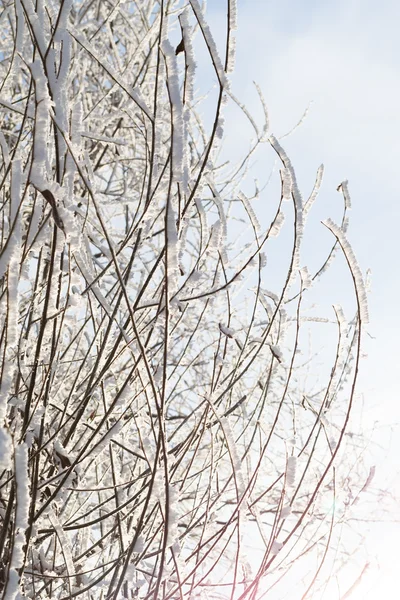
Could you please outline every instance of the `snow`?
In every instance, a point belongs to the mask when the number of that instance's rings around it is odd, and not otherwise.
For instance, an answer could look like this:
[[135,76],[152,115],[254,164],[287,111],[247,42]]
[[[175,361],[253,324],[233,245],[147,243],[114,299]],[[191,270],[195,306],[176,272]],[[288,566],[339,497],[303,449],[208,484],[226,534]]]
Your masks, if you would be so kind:
[[347,239],[343,230],[330,219],[322,222],[333,234],[337,239],[345,256],[354,281],[357,297],[360,318],[363,324],[367,324],[369,321],[367,296],[362,273],[350,244]]
[[279,211],[271,226],[269,234],[272,237],[278,237],[279,235],[285,220],[285,217],[283,211]]
[[25,536],[25,532],[28,527],[29,521],[30,494],[29,487],[28,454],[28,446],[24,443],[19,445],[15,449],[15,468],[16,490],[16,498],[15,533],[10,564],[10,569],[8,578],[3,596],[4,600],[14,600],[19,594],[19,586],[20,578],[18,573],[23,564],[24,558],[24,552],[23,548],[26,542]]
[[302,288],[305,289],[309,289],[312,285],[312,279],[309,272],[307,267],[303,267],[299,270],[300,274],[302,283]]
[[[279,156],[284,165],[286,170],[284,174],[284,181],[288,180],[290,175],[291,187],[291,194],[293,197],[296,210],[296,226],[299,238],[301,238],[303,231],[303,200],[297,182],[297,180],[294,168],[287,154],[275,136],[271,133],[269,140],[272,146]],[[290,183],[285,183],[286,187]],[[284,193],[288,193],[287,189]]]
[[286,483],[288,487],[293,488],[295,485],[296,480],[297,464],[297,457],[293,455],[294,456],[289,456],[287,460],[286,471]]
[[278,362],[282,362],[283,360],[283,355],[281,349],[276,345],[270,345],[270,348],[273,355],[278,361]]
[[260,224],[254,211],[253,207],[252,207],[250,202],[243,192],[239,192],[238,196],[243,204],[247,213],[249,216],[251,223],[253,227],[256,232],[260,232],[261,228]]
[[185,160],[187,141],[185,138],[185,131],[183,117],[183,106],[178,75],[177,60],[174,49],[168,40],[164,40],[162,46],[163,51],[166,57],[168,69],[167,84],[172,111],[172,138],[173,142],[172,147],[172,169],[173,179],[174,183],[182,181],[185,165]]
[[30,493],[29,488],[28,451],[27,445],[25,443],[18,445],[15,449],[15,470],[17,494],[15,526],[24,532],[27,529],[29,521]]
[[229,88],[229,82],[225,73],[215,42],[198,1],[199,0],[189,0],[200,27],[209,52],[221,87],[224,88]]
[[193,30],[189,24],[189,8],[185,7],[184,11],[179,15],[179,19],[182,31],[185,51],[185,78],[184,99],[183,99],[185,106],[184,118],[186,122],[190,120],[190,106],[193,102],[194,86],[194,80],[196,68],[196,63],[194,54],[192,38],[193,38]]
[[283,200],[287,201],[291,200],[292,186],[292,180],[290,170],[287,168],[285,168],[281,170],[282,185],[282,194]]
[[[222,568],[231,574],[237,560],[238,576],[249,582],[259,568],[256,558],[250,568],[243,549],[255,530],[270,559],[282,549],[280,526],[292,532],[291,503],[296,513],[315,491],[315,481],[332,456],[332,437],[337,437],[345,404],[352,361],[353,319],[349,325],[337,304],[329,319],[314,310],[311,289],[296,314],[285,287],[292,283],[309,289],[312,281],[300,251],[304,221],[321,188],[324,167],[319,167],[313,189],[304,206],[292,162],[270,128],[267,105],[257,85],[261,106],[260,126],[229,89],[228,75],[234,63],[237,1],[229,0],[222,35],[214,38],[206,22],[205,3],[197,0],[167,8],[161,19],[159,2],[118,3],[109,11],[105,5],[18,0],[1,17],[9,59],[0,64],[1,74],[10,67],[0,103],[7,127],[0,135],[4,177],[0,267],[3,286],[0,301],[2,374],[0,396],[0,460],[5,498],[15,484],[15,498],[5,544],[12,552],[6,598],[23,597],[19,573],[24,558],[27,529],[31,534],[23,579],[23,592],[31,598],[54,578],[51,594],[57,600],[88,591],[111,598],[123,594],[123,568],[143,595],[179,597],[178,578],[184,578],[183,595],[196,595],[206,572],[212,596]],[[220,152],[232,126],[224,115],[229,96],[242,108],[255,132],[254,148],[267,141],[266,151],[282,163],[276,178],[276,207],[267,220],[254,207],[274,190],[251,182],[255,153],[238,165],[224,163]],[[301,334],[293,368],[282,359],[291,356],[294,330],[308,322],[339,333],[338,361],[328,385],[315,391],[316,360],[305,353]],[[303,391],[316,408],[325,391],[328,409],[316,427],[325,426],[312,464],[315,471],[300,481],[295,454],[306,456],[312,445],[300,450],[315,422],[315,412],[301,408]],[[359,299],[363,300],[363,278],[342,229],[329,223],[351,264]],[[278,283],[275,277],[274,249],[288,244],[292,264]],[[293,562],[302,540],[308,545],[317,530],[312,521],[293,531]],[[30,482],[37,478],[34,529],[29,530]],[[372,485],[373,471],[360,468],[361,482],[354,476],[354,490]],[[209,68],[197,71],[194,49],[199,41]],[[270,238],[280,234],[285,218],[291,222],[277,243]],[[347,181],[339,186],[349,209]],[[301,486],[296,504],[291,496],[298,481]],[[326,533],[329,523],[320,521],[318,535]],[[197,85],[213,88],[206,98]],[[212,107],[215,121],[202,118]],[[340,486],[343,471],[337,463],[337,481]],[[157,576],[166,589],[154,589]],[[174,54],[182,35],[184,49]],[[163,563],[159,549],[167,549]]]
[[242,502],[246,491],[246,487],[242,467],[242,463],[238,451],[238,447],[234,437],[230,422],[228,417],[220,417],[220,423],[224,433],[225,439],[229,452],[232,463],[233,471],[237,489],[237,500]]
[[176,214],[172,205],[171,199],[168,199],[166,221],[166,230],[167,234],[166,238],[167,244],[167,250],[166,254],[167,258],[168,282],[169,298],[174,294],[175,294],[178,287],[179,269],[179,260],[178,262],[179,251],[178,234],[176,224]]
[[[12,449],[12,439],[10,434],[4,426],[0,426],[0,469],[9,469],[11,465]],[[5,412],[3,404],[3,413],[0,417],[4,420]]]
[[273,556],[278,554],[281,550],[283,547],[283,543],[274,540],[271,546],[271,553]]
[[292,508],[291,505],[287,505],[283,507],[280,513],[280,519],[284,520],[290,516],[292,512]]
[[350,210],[351,206],[351,200],[349,191],[348,186],[348,180],[344,180],[346,181],[341,182],[337,189],[337,191],[342,191],[345,203],[345,208]]
[[45,189],[47,184],[49,165],[48,147],[50,135],[50,111],[54,103],[51,101],[48,90],[48,81],[44,72],[42,62],[37,59],[30,66],[35,86],[36,108],[35,128],[33,148],[33,160],[30,179],[33,185],[40,190]]
[[93,56],[98,63],[105,71],[134,102],[143,112],[150,121],[153,121],[153,117],[143,98],[139,87],[133,88],[124,81],[124,80],[113,67],[113,66],[109,64],[105,58],[100,56],[93,45],[75,28],[70,23],[68,26],[68,30],[78,43]]
[[305,218],[312,207],[319,193],[322,183],[324,171],[324,166],[322,163],[318,169],[315,183],[312,191],[307,201],[304,206],[303,212]]
[[233,338],[235,334],[234,330],[230,328],[223,325],[224,324],[219,323],[219,328],[222,333],[226,336],[230,338]]

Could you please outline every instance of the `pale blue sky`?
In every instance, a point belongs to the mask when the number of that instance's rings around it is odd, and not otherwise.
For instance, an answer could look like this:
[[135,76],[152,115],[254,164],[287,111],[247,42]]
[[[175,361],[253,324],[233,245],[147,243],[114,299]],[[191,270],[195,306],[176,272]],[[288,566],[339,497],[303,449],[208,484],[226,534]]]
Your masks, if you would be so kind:
[[[397,31],[400,9],[394,2],[375,3],[368,0],[358,1],[353,0],[324,2],[283,0],[239,0],[239,29],[237,33],[237,66],[232,89],[255,115],[261,115],[253,79],[262,87],[270,112],[271,128],[276,135],[282,135],[297,122],[309,102],[313,101],[307,119],[293,135],[285,140],[285,147],[293,161],[304,193],[308,192],[314,180],[315,172],[321,161],[325,166],[325,178],[316,213],[339,218],[340,198],[335,189],[342,179],[348,179],[352,201],[351,222],[349,237],[364,273],[368,267],[372,270],[372,292],[369,298],[371,316],[370,333],[378,338],[367,348],[370,356],[368,373],[364,373],[363,390],[374,390],[387,410],[395,411],[400,419],[396,374],[399,352],[400,323],[398,295],[400,291],[400,236],[398,232],[400,220],[400,187],[398,181],[398,165],[400,158],[400,43]],[[207,4],[214,32],[221,27],[225,19],[225,1],[217,0]],[[251,129],[235,121],[235,131],[229,130],[230,148],[233,135],[238,149],[251,138]],[[259,160],[253,171],[258,175],[264,170]]]
[[[382,439],[387,443],[392,423],[400,422],[400,401],[397,378],[399,367],[400,314],[399,305],[400,283],[400,196],[399,173],[400,147],[400,42],[398,31],[400,4],[387,0],[379,3],[368,0],[303,1],[285,0],[238,0],[239,28],[237,35],[237,66],[232,89],[255,115],[262,115],[252,81],[256,80],[262,89],[270,111],[271,129],[278,136],[291,129],[309,103],[313,102],[306,122],[283,144],[293,162],[305,195],[310,189],[318,166],[323,161],[326,169],[323,187],[314,218],[339,217],[340,196],[336,192],[337,184],[348,178],[352,204],[349,237],[363,272],[372,269],[372,291],[369,297],[371,323],[368,330],[376,339],[367,341],[368,361],[364,362],[359,390],[363,392],[371,419],[380,419],[386,426],[381,431]],[[390,557],[397,546],[398,532],[393,526],[379,527],[375,532],[376,549],[385,570],[377,580],[391,586]],[[399,489],[400,427],[394,429],[392,450],[387,461],[376,457],[382,478],[386,466],[386,480]],[[208,0],[208,11],[213,32],[224,26],[226,0]],[[240,121],[235,122],[234,131],[229,128],[229,143],[239,149],[251,136],[251,130]],[[372,575],[361,593],[354,599],[374,597]],[[322,224],[320,233],[316,233],[315,244],[325,244]],[[253,165],[257,176],[263,173],[262,161]],[[386,592],[380,587],[380,597]]]

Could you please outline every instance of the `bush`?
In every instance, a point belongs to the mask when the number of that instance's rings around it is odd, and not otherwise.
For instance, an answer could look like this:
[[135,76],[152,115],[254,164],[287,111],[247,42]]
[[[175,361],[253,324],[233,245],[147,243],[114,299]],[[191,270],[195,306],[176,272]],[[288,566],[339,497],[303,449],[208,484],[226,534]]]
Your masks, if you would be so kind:
[[[309,560],[304,595],[324,581],[324,562],[338,549],[340,528],[354,499],[349,487],[363,484],[360,464],[349,479],[348,457],[355,440],[346,436],[358,372],[361,325],[367,319],[365,293],[361,274],[345,236],[349,199],[346,181],[339,186],[345,200],[342,225],[327,221],[334,247],[314,274],[300,266],[305,222],[322,182],[322,167],[307,202],[300,195],[293,166],[277,138],[270,133],[267,115],[261,128],[244,109],[257,134],[253,147],[238,167],[220,163],[218,156],[224,132],[223,108],[232,95],[228,76],[234,65],[235,2],[229,0],[222,58],[197,0],[184,7],[180,2],[132,1],[126,3],[17,0],[2,11],[1,109],[1,286],[0,511],[2,527],[0,546],[3,597],[58,598],[257,598],[273,586],[290,585],[292,568]],[[353,281],[357,311],[350,323],[336,304],[329,320],[303,311],[304,299],[339,249],[344,255]],[[256,213],[256,198],[243,193],[242,178],[251,157],[261,143],[269,144],[281,163],[280,189],[270,223]],[[321,367],[303,340],[310,325],[336,329],[336,340],[325,383],[317,385],[307,376]],[[214,103],[210,127],[202,119],[193,46],[195,36],[204,43],[217,85],[207,100]],[[288,264],[280,287],[269,292],[266,262],[274,268],[273,240],[283,229]]]

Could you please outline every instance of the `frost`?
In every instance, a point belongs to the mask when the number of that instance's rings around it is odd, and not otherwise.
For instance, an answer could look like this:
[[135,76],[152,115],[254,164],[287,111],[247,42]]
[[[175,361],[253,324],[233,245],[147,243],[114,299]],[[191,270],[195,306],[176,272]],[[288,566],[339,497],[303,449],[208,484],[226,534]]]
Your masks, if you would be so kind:
[[200,271],[196,270],[194,271],[193,271],[190,277],[190,283],[193,284],[194,284],[202,280],[204,276],[204,273]]
[[87,452],[84,460],[93,460],[94,458],[98,458],[101,454],[108,446],[112,440],[117,439],[120,432],[123,426],[122,421],[118,421],[114,423],[106,433],[104,433],[100,441],[93,444],[91,448]]
[[312,285],[312,279],[308,270],[307,267],[304,267],[299,270],[301,278],[302,284],[302,288],[305,289],[309,289]]
[[260,260],[260,268],[265,268],[267,265],[267,257],[266,253],[262,252],[259,254]]
[[[32,0],[21,0],[21,1],[29,23],[33,30],[34,36],[39,48],[41,56],[44,56],[49,45],[49,36],[47,30],[44,26],[42,19],[38,15],[35,10]],[[22,10],[18,13],[22,18]]]
[[23,50],[23,41],[25,29],[25,20],[22,7],[21,0],[15,0],[15,8],[17,19],[17,29],[16,44],[15,48],[17,53],[21,53]]
[[31,183],[40,190],[45,189],[47,184],[48,160],[49,162],[48,148],[50,133],[50,111],[53,104],[50,98],[48,90],[48,81],[44,72],[41,60],[35,60],[30,67],[35,85],[36,108],[35,131],[33,149],[33,162],[31,172]]
[[270,345],[270,348],[273,355],[278,361],[280,364],[283,360],[283,356],[282,352],[278,346],[274,345]]
[[291,186],[291,193],[293,197],[296,211],[296,225],[299,237],[301,237],[303,232],[303,202],[301,194],[297,184],[297,180],[293,166],[288,156],[274,135],[270,135],[269,140],[272,146],[279,156],[285,167],[285,178],[290,176]]
[[64,559],[67,571],[68,576],[71,577],[75,575],[75,570],[72,555],[72,550],[71,545],[64,531],[58,518],[53,510],[51,510],[49,515],[49,519],[56,533],[58,540],[61,545],[62,549],[62,555]]
[[[255,87],[262,105],[264,116],[264,121],[263,130],[261,136],[257,136],[262,140],[264,141],[267,137],[269,132],[270,124],[268,108],[261,89],[258,84],[254,82]],[[257,198],[258,196],[258,189],[257,191]]]
[[318,169],[315,183],[311,194],[304,206],[303,213],[305,218],[312,207],[317,197],[321,187],[324,171],[324,165],[320,165]]
[[230,338],[233,338],[235,334],[234,330],[219,323],[219,328],[222,333],[226,336]]
[[375,476],[376,470],[376,466],[371,466],[369,472],[367,479],[364,484],[361,490],[361,492],[365,492],[370,486]]
[[224,132],[224,128],[225,118],[222,116],[221,115],[218,119],[218,120],[215,133],[215,137],[220,140],[222,140]]
[[278,237],[279,235],[285,219],[283,211],[279,211],[276,218],[275,219],[272,224],[270,231],[270,236],[273,237]]
[[295,485],[296,480],[297,462],[297,457],[293,455],[293,456],[288,457],[287,461],[286,472],[286,483],[288,487],[294,487]]
[[290,437],[286,440],[287,447],[288,446],[290,448],[294,448],[296,445],[296,437],[294,436]]
[[[82,130],[83,108],[81,101],[74,102],[71,112],[71,144],[74,149],[74,153],[78,158],[80,147]],[[67,191],[66,195],[69,201],[69,205],[73,200],[73,186],[76,169],[76,163],[70,152],[69,152],[66,159],[65,179],[65,183]]]
[[18,287],[22,238],[21,223],[21,206],[20,195],[21,173],[21,162],[13,159],[11,173],[12,177],[11,186],[11,200],[10,215],[13,220],[10,231],[0,255],[0,279],[7,271],[7,325],[6,329],[7,341],[6,351],[3,356],[2,373],[0,388],[0,428],[6,416],[6,405],[17,365],[15,360],[15,356],[18,337],[18,322],[20,299],[20,295]]
[[227,73],[233,73],[235,65],[236,51],[236,39],[232,33],[231,33],[230,37],[228,53],[227,67],[226,70]]
[[322,223],[334,234],[338,241],[346,258],[348,265],[353,277],[356,290],[360,317],[362,323],[367,324],[369,320],[368,309],[367,295],[361,270],[358,264],[353,251],[342,229],[335,224],[332,220],[328,219]]
[[178,541],[179,537],[179,533],[178,526],[180,519],[180,508],[179,504],[180,500],[180,495],[173,486],[169,486],[168,491],[168,533],[167,546],[169,547],[174,545]]
[[218,251],[222,243],[223,237],[222,227],[221,224],[220,219],[213,224],[213,225],[211,229],[210,241],[208,247],[209,251],[217,250]]
[[171,44],[168,40],[164,40],[162,46],[163,51],[166,56],[168,67],[168,73],[167,84],[172,110],[172,137],[173,141],[172,150],[172,167],[173,181],[176,182],[186,181],[185,189],[187,186],[187,178],[188,180],[186,153],[187,142],[185,138],[185,132],[183,114],[183,107],[179,82],[177,65],[177,61],[174,50]]
[[23,548],[26,542],[25,536],[25,532],[28,527],[29,521],[30,494],[29,487],[28,454],[27,446],[25,443],[15,447],[15,468],[16,490],[16,505],[15,526],[16,530],[10,563],[10,570],[3,598],[8,600],[12,600],[18,596],[20,578],[18,572],[23,565],[24,557],[24,553]]
[[29,482],[28,459],[28,449],[26,444],[20,444],[15,450],[15,468],[17,491],[17,507],[15,524],[19,529],[24,530],[28,527],[28,521],[30,501]]
[[10,435],[8,431],[4,427],[0,426],[0,469],[9,469],[11,465],[12,449],[12,440]]
[[226,442],[230,455],[233,467],[234,475],[237,487],[238,500],[242,499],[245,494],[246,488],[242,467],[242,464],[238,452],[234,437],[228,417],[221,417],[220,421],[224,434]]
[[347,327],[347,323],[342,307],[339,305],[335,304],[333,306],[339,325],[343,328]]
[[218,353],[215,357],[215,365],[217,366],[221,366],[225,363],[224,362],[222,358]]
[[280,519],[285,519],[290,516],[292,512],[292,508],[291,505],[286,505],[288,506],[283,507],[280,514]]
[[228,5],[229,29],[229,42],[227,52],[226,70],[228,74],[229,73],[233,72],[235,64],[236,46],[236,38],[234,37],[234,33],[237,29],[237,0],[229,0]]
[[[21,217],[20,213],[21,209],[20,191],[21,185],[21,160],[12,160],[12,167],[11,196],[10,218],[12,223],[9,237],[6,240],[0,254],[0,279],[4,275],[10,265],[10,277],[13,284],[10,291],[11,296],[16,298],[16,290],[13,285],[16,285],[17,272],[19,264],[19,252],[21,241]],[[11,283],[9,281],[9,290]]]
[[372,288],[372,273],[371,269],[367,269],[366,273],[365,282],[365,288],[367,293],[371,292]]
[[239,197],[245,208],[247,213],[248,214],[252,225],[255,231],[258,232],[261,230],[260,224],[253,209],[253,208],[250,203],[246,196],[241,192],[239,192]]
[[[209,31],[205,0],[179,3],[145,0],[129,3],[94,3],[15,0],[0,15],[3,52],[0,64],[0,163],[3,190],[0,223],[0,514],[4,598],[90,596],[94,598],[211,596],[219,590],[228,597],[248,591],[257,595],[257,576],[283,545],[277,539],[291,539],[283,569],[290,567],[299,551],[309,548],[311,563],[319,550],[311,541],[325,537],[331,523],[318,517],[328,485],[318,483],[335,467],[338,485],[351,486],[336,456],[332,436],[352,447],[344,421],[360,338],[354,319],[347,323],[340,306],[326,319],[307,292],[307,306],[299,300],[299,279],[304,289],[312,282],[300,250],[303,222],[321,187],[323,168],[318,169],[314,186],[304,206],[292,163],[270,130],[267,106],[260,88],[256,85],[261,111],[260,124],[227,87],[234,62],[238,0],[228,0],[217,40]],[[222,142],[229,144],[232,123],[224,120],[229,98],[234,100],[254,131],[254,141],[242,140],[241,159],[225,163]],[[275,191],[253,179],[252,166],[264,141],[280,163]],[[322,355],[310,348],[300,328],[325,343],[333,334],[333,365],[320,369]],[[367,489],[374,473],[361,467],[351,474],[353,491]],[[261,563],[250,566],[245,553],[256,537],[266,551]],[[339,186],[345,197],[344,233],[349,205],[347,182]],[[301,477],[292,453],[304,457],[305,474]],[[282,231],[285,216],[290,222],[277,244],[271,239]],[[268,201],[268,217],[255,203]],[[330,543],[337,548],[336,527]]]
[[229,0],[228,8],[229,12],[229,26],[232,31],[238,30],[237,29],[238,25],[237,20],[238,22],[237,9],[237,0]]
[[191,104],[193,100],[194,88],[194,79],[196,67],[192,39],[193,35],[193,31],[189,24],[189,9],[187,6],[179,17],[184,42],[186,73],[184,92],[184,98],[185,110],[184,115],[185,121],[190,121],[190,110],[187,105]]
[[152,122],[153,118],[143,98],[139,88],[133,88],[125,83],[125,82],[115,70],[98,54],[96,50],[90,42],[74,28],[70,24],[68,28],[70,32],[83,48],[84,48],[91,54],[107,73],[128,95]]
[[281,550],[283,547],[283,543],[274,540],[271,546],[271,554],[274,556],[278,554]]
[[351,201],[350,194],[348,188],[348,180],[344,180],[346,181],[341,182],[337,189],[337,191],[342,191],[345,203],[345,208],[350,210],[351,206]]
[[289,201],[291,199],[292,187],[292,180],[290,170],[287,168],[281,170],[282,186],[282,196],[283,200]]
[[212,59],[213,63],[220,85],[223,87],[229,88],[229,83],[224,70],[222,64],[217,48],[209,27],[206,21],[203,13],[197,0],[189,0],[201,29],[203,36]]
[[4,161],[4,165],[8,168],[10,162],[10,158],[8,146],[3,133],[0,130],[0,144],[3,156]]

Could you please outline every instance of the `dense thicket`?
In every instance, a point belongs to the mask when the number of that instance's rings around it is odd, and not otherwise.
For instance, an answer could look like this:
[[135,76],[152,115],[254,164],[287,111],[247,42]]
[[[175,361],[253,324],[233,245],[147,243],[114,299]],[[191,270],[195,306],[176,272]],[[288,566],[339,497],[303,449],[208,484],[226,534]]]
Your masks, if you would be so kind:
[[[332,234],[332,252],[320,259],[320,268],[310,274],[302,263],[301,246],[307,217],[320,188],[323,170],[319,170],[311,196],[302,198],[290,160],[266,120],[260,128],[247,112],[256,138],[241,165],[220,164],[218,152],[225,136],[223,111],[232,97],[229,80],[234,61],[235,2],[228,1],[226,25],[212,34],[198,0],[187,3],[138,0],[124,2],[92,1],[15,0],[1,3],[0,123],[1,163],[0,345],[1,367],[0,426],[0,575],[3,598],[163,598],[260,598],[265,591],[290,580],[293,565],[307,561],[304,597],[324,580],[324,563],[332,550],[340,564],[340,531],[348,510],[365,481],[361,468],[349,471],[347,427],[354,396],[360,352],[360,330],[367,316],[363,279],[345,236],[349,199],[346,182],[339,187],[345,204],[342,224],[325,223]],[[353,279],[357,311],[348,324],[341,308],[335,304],[330,323],[319,323],[316,311],[303,314],[303,300],[338,251],[343,252]],[[269,144],[280,165],[276,172],[282,192],[268,200],[275,214],[267,223],[254,205],[269,190],[246,196],[240,182],[251,157],[261,143]],[[314,382],[319,357],[309,354],[303,330],[312,322],[329,329],[334,346],[325,381]],[[194,43],[201,44],[213,71],[214,86],[204,119],[196,74]],[[272,239],[285,229],[287,268],[279,288],[270,290],[267,267],[274,264]]]

